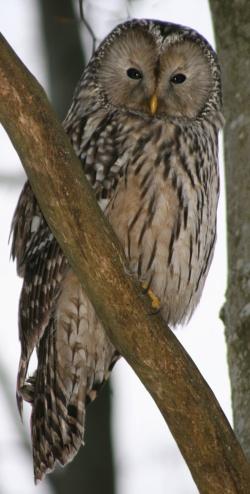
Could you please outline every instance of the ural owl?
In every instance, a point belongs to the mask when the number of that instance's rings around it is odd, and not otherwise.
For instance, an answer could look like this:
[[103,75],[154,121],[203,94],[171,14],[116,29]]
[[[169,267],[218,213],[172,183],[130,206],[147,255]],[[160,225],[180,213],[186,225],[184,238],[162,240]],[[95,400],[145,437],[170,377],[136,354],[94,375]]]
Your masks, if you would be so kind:
[[[64,126],[99,203],[112,225],[126,253],[131,271],[159,300],[161,313],[166,322],[173,326],[188,320],[199,301],[213,254],[216,235],[216,213],[219,189],[217,154],[218,132],[222,124],[220,71],[216,55],[205,39],[192,29],[170,23],[148,20],[132,20],[118,26],[104,40],[88,64],[76,89]],[[12,256],[17,259],[18,274],[24,278],[19,311],[19,323],[21,354],[17,384],[17,394],[20,411],[23,399],[32,404],[32,432],[35,480],[40,479],[53,468],[57,461],[64,465],[74,457],[83,440],[86,403],[94,398],[118,356],[93,308],[50,230],[27,181],[21,194],[14,216],[12,228],[13,235]],[[36,373],[27,380],[27,373],[30,357],[36,347],[38,362]]]

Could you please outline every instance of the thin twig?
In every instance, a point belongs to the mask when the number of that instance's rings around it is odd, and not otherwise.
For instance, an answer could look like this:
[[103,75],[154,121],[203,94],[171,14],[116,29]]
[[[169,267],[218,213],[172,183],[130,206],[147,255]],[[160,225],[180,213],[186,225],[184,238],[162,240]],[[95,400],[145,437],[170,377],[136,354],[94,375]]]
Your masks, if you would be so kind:
[[93,55],[96,49],[97,43],[97,39],[94,32],[92,28],[86,19],[85,15],[84,14],[83,0],[79,0],[79,3],[80,17],[84,25],[87,29],[91,37],[93,45],[92,46],[92,55]]

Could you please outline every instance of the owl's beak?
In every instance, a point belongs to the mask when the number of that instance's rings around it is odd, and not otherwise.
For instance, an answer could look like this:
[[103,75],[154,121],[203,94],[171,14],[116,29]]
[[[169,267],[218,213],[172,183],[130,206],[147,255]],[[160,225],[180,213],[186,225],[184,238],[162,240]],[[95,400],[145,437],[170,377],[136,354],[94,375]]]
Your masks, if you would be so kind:
[[154,115],[155,115],[155,114],[157,110],[158,104],[158,100],[156,94],[154,93],[151,97],[149,102],[150,110],[151,114]]

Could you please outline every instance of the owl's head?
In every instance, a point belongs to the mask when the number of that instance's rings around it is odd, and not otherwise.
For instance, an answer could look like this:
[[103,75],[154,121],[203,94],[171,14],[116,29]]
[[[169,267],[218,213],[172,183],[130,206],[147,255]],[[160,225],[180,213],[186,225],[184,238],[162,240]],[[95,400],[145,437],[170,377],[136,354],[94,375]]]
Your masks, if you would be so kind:
[[94,70],[96,86],[105,105],[111,108],[125,110],[138,114],[161,118],[184,117],[193,119],[212,112],[218,112],[221,108],[221,94],[220,71],[216,55],[211,47],[205,39],[195,31],[179,25],[149,20],[132,20],[118,26],[110,33],[100,46],[95,55],[91,65]]

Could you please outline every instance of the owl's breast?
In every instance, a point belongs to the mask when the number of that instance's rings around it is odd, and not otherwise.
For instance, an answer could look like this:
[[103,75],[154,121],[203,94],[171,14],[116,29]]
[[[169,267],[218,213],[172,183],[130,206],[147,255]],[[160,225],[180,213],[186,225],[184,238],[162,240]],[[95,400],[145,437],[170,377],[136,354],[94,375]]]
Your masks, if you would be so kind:
[[203,146],[207,145],[207,153],[201,152],[201,148],[197,146],[197,135],[193,138],[192,133],[177,139],[178,132],[174,126],[157,122],[147,132],[143,132],[125,152],[123,156],[124,163],[123,172],[107,208],[107,214],[129,260],[131,271],[137,275],[140,280],[151,288],[161,301],[162,316],[173,325],[188,319],[199,301],[214,249],[218,190],[218,180],[215,150],[209,139]]

